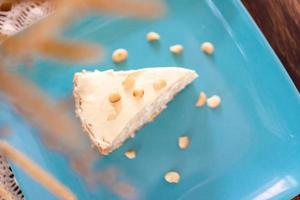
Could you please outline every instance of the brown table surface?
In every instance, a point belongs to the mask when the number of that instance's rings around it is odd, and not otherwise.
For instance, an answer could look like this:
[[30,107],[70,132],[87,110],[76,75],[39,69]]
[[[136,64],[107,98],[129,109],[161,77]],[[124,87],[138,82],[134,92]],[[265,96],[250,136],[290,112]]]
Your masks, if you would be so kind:
[[294,83],[300,92],[300,0],[242,0],[242,1],[262,31],[274,50],[294,82]]
[[[242,0],[242,1],[267,39],[279,58],[289,74],[299,91],[300,91],[300,0]],[[300,195],[299,195],[292,200],[300,200]]]

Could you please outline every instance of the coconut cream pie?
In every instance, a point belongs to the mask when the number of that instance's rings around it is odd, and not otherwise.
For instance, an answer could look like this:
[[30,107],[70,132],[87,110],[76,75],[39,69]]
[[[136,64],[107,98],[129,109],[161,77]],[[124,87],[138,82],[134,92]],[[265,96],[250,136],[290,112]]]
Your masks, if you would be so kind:
[[174,96],[177,93],[194,80],[198,76],[195,71],[178,67],[158,67],[156,68],[148,68],[126,71],[115,71],[111,70],[90,72],[86,71],[75,73],[74,80],[74,94],[76,106],[76,113],[80,118],[84,129],[89,135],[94,144],[98,147],[99,151],[103,154],[107,154],[121,146],[124,141],[129,137],[133,137],[136,131],[146,123],[153,120],[166,106],[166,105]]

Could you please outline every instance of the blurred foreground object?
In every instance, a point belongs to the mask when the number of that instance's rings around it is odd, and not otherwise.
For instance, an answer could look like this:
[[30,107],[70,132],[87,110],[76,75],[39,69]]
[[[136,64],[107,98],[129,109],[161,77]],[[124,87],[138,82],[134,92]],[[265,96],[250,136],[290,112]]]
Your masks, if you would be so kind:
[[[164,5],[158,1],[116,0],[112,1],[108,0],[73,0],[71,4],[69,0],[52,0],[45,4],[49,7],[48,12],[45,12],[45,16],[49,14],[48,17],[31,26],[24,31],[20,32],[12,37],[5,39],[0,49],[2,57],[2,59],[8,59],[10,58],[24,60],[36,54],[52,58],[76,62],[97,59],[102,53],[100,45],[91,44],[84,42],[71,42],[65,39],[58,39],[58,33],[71,24],[71,22],[79,18],[92,13],[99,13],[103,14],[110,13],[118,15],[139,17],[144,18],[152,18],[161,15],[164,11]],[[12,25],[19,26],[24,26],[21,24],[32,24],[23,22],[24,23],[11,23]],[[23,17],[21,17],[16,19],[17,22],[22,22]],[[34,1],[35,5],[45,1]],[[13,6],[18,1],[11,0]],[[6,37],[5,33],[3,33],[2,39]],[[27,12],[27,9],[22,11],[22,13]]]
[[[84,135],[74,118],[73,110],[63,108],[56,102],[39,89],[33,82],[18,74],[14,67],[24,64],[34,59],[36,55],[61,61],[88,63],[89,61],[97,59],[102,55],[103,51],[99,44],[93,44],[82,41],[75,41],[60,37],[59,34],[74,21],[90,14],[112,14],[120,16],[135,17],[146,19],[150,19],[164,13],[164,5],[159,1],[114,0],[114,1],[107,0],[0,0],[0,52],[0,92],[11,105],[15,107],[19,114],[33,126],[39,129],[40,136],[47,146],[58,151],[66,156],[76,171],[88,182],[96,182],[104,185],[122,198],[132,199],[136,197],[136,192],[133,186],[129,183],[121,182],[114,178],[121,176],[121,170],[117,170],[110,176],[103,176],[101,171],[93,172],[92,168],[94,161],[100,157],[81,136],[85,136]],[[30,160],[6,143],[0,142],[0,149],[3,153],[18,165],[22,167],[27,173],[34,177],[47,175],[47,173],[42,171],[38,166],[27,168],[30,162]],[[48,187],[55,182],[50,175],[46,178],[46,182],[39,182],[57,195],[62,190],[72,199],[74,199],[72,193],[57,182],[54,188]],[[8,190],[0,185],[0,195],[10,190]],[[7,199],[11,198],[7,195]]]
[[43,185],[43,186],[54,194],[61,199],[69,200],[73,200],[77,199],[75,195],[65,186],[48,173],[41,168],[35,163],[25,156],[25,155],[18,151],[8,144],[2,141],[0,141],[0,152],[2,153],[6,156],[17,165],[21,168],[36,181]]

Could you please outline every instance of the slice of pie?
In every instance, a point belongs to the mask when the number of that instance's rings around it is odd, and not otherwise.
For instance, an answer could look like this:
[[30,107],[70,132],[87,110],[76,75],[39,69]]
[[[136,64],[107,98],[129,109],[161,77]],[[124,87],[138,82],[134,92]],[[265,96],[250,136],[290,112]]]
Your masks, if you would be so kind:
[[133,137],[136,131],[147,122],[151,121],[165,108],[167,103],[172,100],[175,94],[181,90],[198,76],[195,71],[183,68],[175,67],[160,67],[156,68],[146,68],[137,70],[123,71],[112,71],[114,70],[89,72],[83,71],[74,75],[74,94],[76,106],[76,113],[80,118],[84,129],[89,135],[94,144],[98,147],[99,151],[103,154],[107,154],[119,147],[129,136]]

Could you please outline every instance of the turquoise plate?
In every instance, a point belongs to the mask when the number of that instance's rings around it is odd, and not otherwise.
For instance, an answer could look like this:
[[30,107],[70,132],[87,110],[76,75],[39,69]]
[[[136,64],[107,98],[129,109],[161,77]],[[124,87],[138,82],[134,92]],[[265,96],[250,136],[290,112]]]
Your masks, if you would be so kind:
[[[133,69],[152,66],[182,66],[196,70],[200,77],[178,95],[158,118],[141,129],[135,138],[128,141],[118,150],[98,162],[98,169],[114,166],[122,170],[123,179],[133,184],[139,193],[138,199],[178,199],[182,200],[201,199],[288,199],[300,193],[300,98],[295,87],[281,64],[239,0],[224,0],[174,0],[168,2],[169,10],[167,15],[155,21],[146,21],[109,17],[91,17],[75,24],[66,34],[70,38],[87,40],[105,45],[107,55],[102,61],[89,67],[77,66],[65,68],[56,63],[45,60],[37,60],[35,69],[30,71],[23,70],[23,74],[31,78],[48,94],[58,101],[72,94],[72,83],[73,73],[82,69]],[[74,191],[79,199],[120,199],[117,195],[102,185],[90,191],[83,181],[71,168],[65,158],[58,153],[47,149],[40,141],[34,129],[15,113],[14,109],[2,101],[1,121],[8,123],[14,127],[15,134],[8,138],[9,142],[28,155]],[[27,199],[47,200],[56,198],[29,177],[17,167],[13,166],[16,176]],[[203,90],[208,96],[216,94],[222,97],[222,105],[214,110],[204,107],[197,110],[194,106],[198,93]],[[111,61],[110,55],[113,50],[122,47],[129,51],[128,61],[119,67]],[[164,173],[172,168],[180,172],[181,180],[179,184],[168,184],[163,180]],[[145,39],[146,32],[154,30],[161,34],[160,44],[152,47]],[[183,134],[189,135],[191,140],[190,147],[184,151],[177,149],[177,137]],[[212,41],[216,50],[213,56],[207,56],[200,51],[200,44],[205,41]],[[167,48],[174,43],[181,43],[185,47],[182,56],[173,57]],[[129,148],[136,148],[139,155],[133,160],[126,159],[122,154]]]

